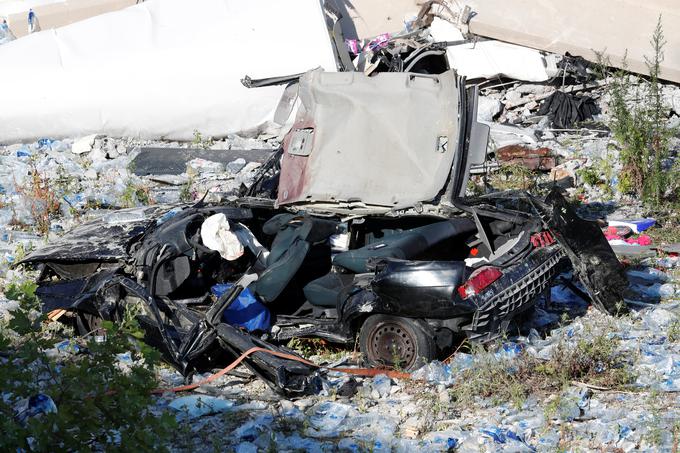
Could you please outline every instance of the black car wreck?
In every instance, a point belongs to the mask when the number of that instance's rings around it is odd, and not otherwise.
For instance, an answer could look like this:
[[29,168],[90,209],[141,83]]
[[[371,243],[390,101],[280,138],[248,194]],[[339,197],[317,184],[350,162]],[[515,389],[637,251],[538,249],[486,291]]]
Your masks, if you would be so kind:
[[556,189],[543,201],[525,193],[497,193],[475,198],[464,197],[471,166],[485,161],[489,128],[476,121],[476,92],[450,70],[437,75],[391,72],[368,77],[358,72],[327,73],[317,69],[301,76],[296,87],[301,106],[280,151],[262,166],[257,180],[234,201],[224,205],[155,206],[134,211],[118,211],[81,226],[26,257],[22,264],[42,267],[38,293],[45,311],[67,310],[61,321],[74,323],[82,333],[93,331],[102,319],[118,321],[133,304],[142,308],[138,319],[146,332],[146,341],[161,350],[168,361],[187,377],[197,370],[217,368],[237,358],[278,391],[293,396],[315,390],[315,367],[297,359],[281,344],[293,337],[316,337],[343,344],[357,344],[371,367],[398,366],[408,371],[448,350],[461,335],[483,343],[500,336],[518,315],[532,309],[536,297],[548,290],[557,272],[570,265],[588,291],[595,307],[611,313],[618,311],[627,282],[621,266],[598,227],[578,217]]

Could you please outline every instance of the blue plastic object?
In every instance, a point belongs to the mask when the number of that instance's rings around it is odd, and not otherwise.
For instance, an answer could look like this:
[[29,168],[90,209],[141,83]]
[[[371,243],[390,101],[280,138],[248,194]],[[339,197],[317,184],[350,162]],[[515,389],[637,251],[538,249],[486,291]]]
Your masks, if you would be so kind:
[[[242,291],[238,297],[224,312],[222,317],[225,322],[233,326],[245,328],[248,332],[259,331],[265,331],[269,330],[271,323],[270,313],[266,306],[259,301],[249,288]],[[218,298],[230,289],[234,285],[228,284],[217,284],[211,288],[211,292]]]

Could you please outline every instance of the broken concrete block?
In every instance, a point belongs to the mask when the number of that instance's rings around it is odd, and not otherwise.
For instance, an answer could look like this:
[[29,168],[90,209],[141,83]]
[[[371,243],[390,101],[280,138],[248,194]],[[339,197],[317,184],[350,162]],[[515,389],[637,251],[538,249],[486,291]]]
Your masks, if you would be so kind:
[[226,166],[228,170],[232,173],[237,173],[242,169],[244,168],[246,164],[246,160],[243,158],[239,158],[229,163]]
[[102,162],[106,160],[107,156],[105,152],[100,148],[94,148],[90,153],[90,158],[91,158],[93,162]]
[[663,98],[663,103],[667,106],[674,112],[678,115],[680,115],[680,88],[673,86],[664,86],[662,94]]
[[479,121],[492,121],[495,116],[500,112],[502,107],[501,102],[497,99],[492,99],[494,98],[480,96],[478,104],[478,112],[477,116]]
[[574,182],[576,177],[575,169],[580,167],[580,161],[569,161],[569,162],[562,164],[551,169],[550,179],[554,181],[564,180],[570,177]]
[[403,437],[412,439],[417,438],[424,426],[423,420],[415,416],[407,419],[403,424],[401,428],[401,433]]
[[94,145],[97,134],[93,134],[81,138],[74,141],[74,142],[70,151],[76,154],[82,154],[87,153],[91,151]]
[[514,90],[511,90],[506,93],[505,100],[506,103],[515,103],[521,99],[522,98],[522,94],[518,91]]
[[225,171],[225,167],[222,163],[210,161],[201,158],[197,158],[192,160],[187,163],[187,173],[193,174],[210,173],[221,173]]

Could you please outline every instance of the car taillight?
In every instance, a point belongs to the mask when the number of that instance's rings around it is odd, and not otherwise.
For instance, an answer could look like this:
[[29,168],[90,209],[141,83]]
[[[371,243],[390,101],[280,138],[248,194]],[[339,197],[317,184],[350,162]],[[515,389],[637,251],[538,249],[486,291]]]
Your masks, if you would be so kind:
[[542,231],[531,236],[531,242],[534,247],[539,248],[546,247],[556,242],[552,235],[549,231]]
[[466,299],[469,297],[479,294],[486,288],[501,277],[502,273],[498,268],[487,266],[476,270],[472,273],[467,281],[463,285],[458,288],[458,292],[461,298]]

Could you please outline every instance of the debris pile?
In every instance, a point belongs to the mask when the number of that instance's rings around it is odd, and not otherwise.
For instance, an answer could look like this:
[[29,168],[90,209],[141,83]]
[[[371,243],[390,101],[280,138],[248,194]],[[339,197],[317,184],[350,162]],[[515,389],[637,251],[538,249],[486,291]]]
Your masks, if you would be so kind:
[[[5,369],[0,405],[11,433],[0,445],[20,451],[48,449],[43,423],[59,433],[80,414],[73,407],[92,407],[94,424],[83,440],[92,449],[121,448],[134,424],[106,413],[125,391],[145,427],[128,436],[143,447],[198,450],[415,451],[673,450],[678,443],[680,376],[680,238],[672,233],[678,214],[647,202],[676,199],[680,192],[671,178],[655,180],[633,164],[637,148],[620,134],[622,126],[637,126],[629,90],[657,100],[640,130],[657,172],[674,175],[680,143],[680,89],[652,73],[649,80],[610,72],[579,57],[553,54],[480,37],[488,19],[435,0],[404,16],[404,23],[373,36],[355,36],[343,25],[348,13],[324,5],[325,22],[314,25],[332,40],[313,43],[309,61],[334,59],[338,68],[302,70],[281,52],[272,66],[289,75],[228,81],[228,89],[259,105],[244,136],[224,132],[244,129],[222,124],[221,114],[206,115],[210,130],[220,129],[217,140],[194,129],[194,142],[117,138],[90,123],[77,138],[72,123],[42,139],[36,131],[7,135],[15,144],[0,145],[0,371]],[[105,381],[83,380],[84,392],[55,389],[78,379],[78,364],[95,364]],[[138,9],[154,11],[161,3],[151,2],[110,16],[117,20]],[[168,135],[188,139],[189,121]],[[14,39],[5,23],[0,25],[0,43]],[[265,117],[278,125],[275,131],[252,122]],[[73,440],[59,439],[59,448],[69,449]],[[266,102],[283,96],[276,111]],[[129,130],[122,115],[115,130]],[[161,135],[153,124],[147,136]],[[320,15],[315,4],[307,18]]]

